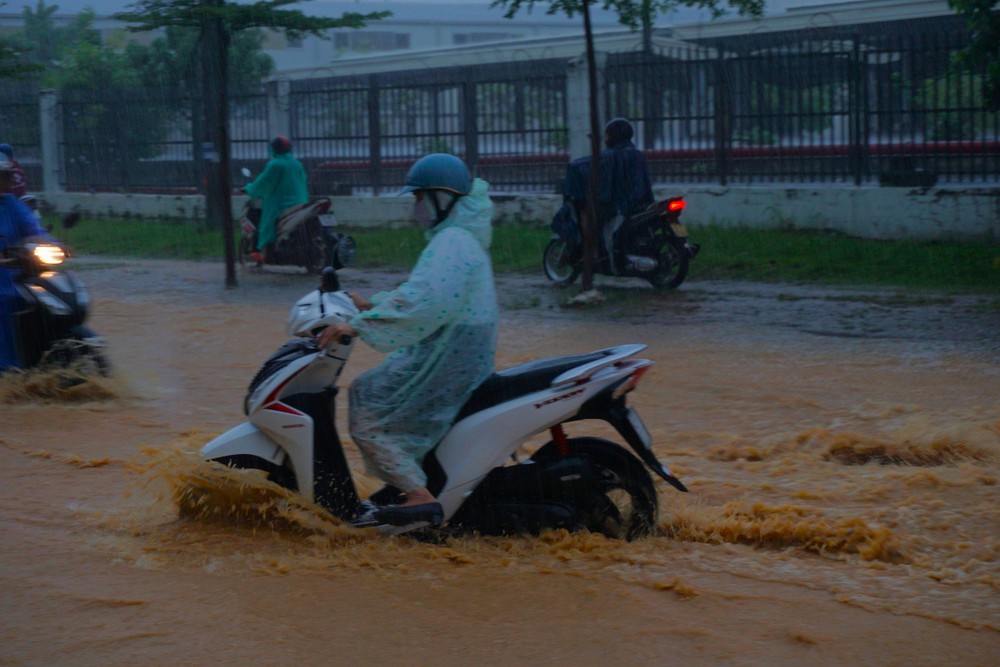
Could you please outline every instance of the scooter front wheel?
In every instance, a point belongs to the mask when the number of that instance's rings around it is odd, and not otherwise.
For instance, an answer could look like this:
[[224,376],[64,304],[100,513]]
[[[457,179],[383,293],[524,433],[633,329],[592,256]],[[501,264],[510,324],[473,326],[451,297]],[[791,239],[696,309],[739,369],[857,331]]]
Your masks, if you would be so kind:
[[543,255],[543,268],[548,279],[560,286],[569,286],[575,281],[580,272],[580,260],[578,247],[556,236],[548,243]]
[[573,501],[582,519],[582,527],[615,539],[633,540],[652,535],[656,529],[658,501],[654,484],[647,470],[635,456],[616,443],[598,438],[583,437],[567,439],[568,453],[562,453],[552,441],[541,448],[531,457],[534,461],[545,462],[568,456],[586,458],[596,468],[597,482],[594,488],[580,494]]

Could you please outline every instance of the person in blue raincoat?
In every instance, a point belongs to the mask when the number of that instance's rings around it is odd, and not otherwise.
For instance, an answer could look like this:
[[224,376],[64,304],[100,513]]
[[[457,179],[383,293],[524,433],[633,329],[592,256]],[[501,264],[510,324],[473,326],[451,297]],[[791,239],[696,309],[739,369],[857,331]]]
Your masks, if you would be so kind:
[[403,191],[414,194],[414,218],[425,228],[428,241],[407,281],[395,290],[374,295],[369,302],[353,296],[362,311],[348,324],[331,325],[320,334],[321,347],[334,336],[357,336],[378,351],[391,353],[383,363],[359,376],[350,387],[350,430],[370,472],[405,493],[405,503],[376,510],[375,518],[382,523],[404,525],[417,521],[441,522],[443,509],[426,487],[427,479],[421,465],[426,454],[439,442],[474,389],[493,373],[499,316],[492,266],[488,251],[492,237],[493,204],[487,194],[488,184],[480,179],[472,180],[465,164],[453,155],[433,154],[421,158],[410,168]]
[[15,288],[16,269],[3,266],[3,253],[7,248],[21,245],[32,240],[56,241],[40,225],[36,217],[29,208],[11,193],[15,183],[15,167],[10,161],[0,161],[0,373],[18,365],[17,344],[14,323],[14,314],[21,305],[21,300]]
[[274,242],[276,235],[276,223],[283,212],[288,208],[308,202],[307,179],[304,167],[293,155],[290,141],[285,136],[278,136],[271,141],[269,148],[271,159],[257,178],[245,187],[245,193],[251,197],[260,199],[262,203],[262,212],[257,231],[257,250],[249,256],[261,265],[267,261],[267,247]]

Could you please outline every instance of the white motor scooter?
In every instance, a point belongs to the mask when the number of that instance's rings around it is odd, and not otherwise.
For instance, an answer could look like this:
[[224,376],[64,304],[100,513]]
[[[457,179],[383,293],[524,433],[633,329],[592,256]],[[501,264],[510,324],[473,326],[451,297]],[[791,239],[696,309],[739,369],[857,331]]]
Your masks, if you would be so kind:
[[[589,529],[629,540],[651,533],[656,526],[657,494],[646,466],[681,492],[688,490],[652,453],[650,435],[635,409],[626,405],[626,397],[653,362],[630,358],[646,347],[631,343],[577,355],[537,360],[495,373],[473,392],[445,436],[423,460],[428,489],[439,499],[444,511],[442,530],[500,534],[533,533],[552,528]],[[401,502],[400,491],[387,486],[363,503],[358,496],[335,426],[334,407],[338,379],[352,351],[354,340],[347,336],[320,349],[313,338],[326,326],[348,321],[359,312],[348,294],[340,290],[335,270],[326,268],[320,288],[306,295],[294,305],[286,328],[295,338],[273,353],[252,380],[243,407],[249,419],[203,446],[201,456],[233,467],[266,470],[271,481],[297,492],[345,521],[394,535],[427,526],[426,521],[397,526],[374,523],[372,508]],[[596,437],[566,437],[562,424],[582,419],[600,419],[612,423],[636,455],[616,443]],[[521,462],[514,458],[524,441],[547,430],[552,440]]]

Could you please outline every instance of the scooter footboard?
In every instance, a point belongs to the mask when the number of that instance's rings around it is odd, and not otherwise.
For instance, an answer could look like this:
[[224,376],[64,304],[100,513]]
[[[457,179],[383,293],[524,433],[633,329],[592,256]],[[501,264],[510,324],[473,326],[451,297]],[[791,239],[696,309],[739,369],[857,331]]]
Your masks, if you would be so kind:
[[255,426],[248,422],[244,422],[217,437],[201,448],[200,453],[205,459],[212,460],[228,456],[243,455],[252,455],[277,465],[283,465],[286,455],[284,450]]

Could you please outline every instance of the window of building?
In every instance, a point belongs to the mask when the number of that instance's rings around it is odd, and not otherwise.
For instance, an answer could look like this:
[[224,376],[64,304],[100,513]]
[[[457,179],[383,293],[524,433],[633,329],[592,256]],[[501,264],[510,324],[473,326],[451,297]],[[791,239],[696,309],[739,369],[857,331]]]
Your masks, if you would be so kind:
[[455,33],[452,38],[453,44],[458,45],[474,44],[475,43],[501,41],[512,39],[516,39],[521,36],[517,34],[498,32],[474,32],[472,33]]
[[381,31],[352,31],[336,33],[334,37],[334,48],[355,51],[386,51],[400,49],[408,49],[410,45],[410,35],[405,33],[396,33]]

